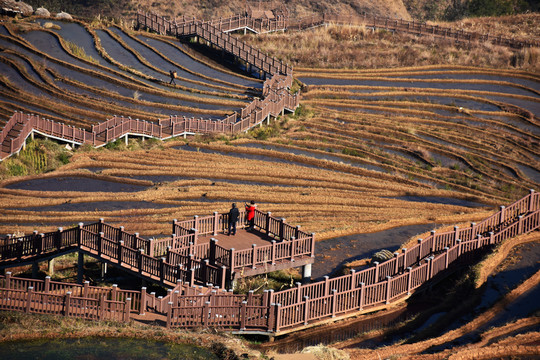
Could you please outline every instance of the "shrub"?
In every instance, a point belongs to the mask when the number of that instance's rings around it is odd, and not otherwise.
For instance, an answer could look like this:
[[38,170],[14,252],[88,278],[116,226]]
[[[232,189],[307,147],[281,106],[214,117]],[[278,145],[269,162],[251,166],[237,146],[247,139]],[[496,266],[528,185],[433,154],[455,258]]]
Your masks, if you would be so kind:
[[125,141],[123,138],[120,138],[116,140],[117,141],[107,143],[104,147],[105,148],[109,150],[126,150]]
[[66,152],[61,152],[63,153],[58,154],[56,158],[60,161],[61,164],[68,164],[71,156],[70,154]]

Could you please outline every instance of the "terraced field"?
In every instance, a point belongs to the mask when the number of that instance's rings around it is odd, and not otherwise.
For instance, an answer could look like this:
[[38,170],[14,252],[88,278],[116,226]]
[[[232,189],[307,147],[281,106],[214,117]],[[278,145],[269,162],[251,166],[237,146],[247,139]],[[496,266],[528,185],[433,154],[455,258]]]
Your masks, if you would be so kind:
[[[336,265],[385,247],[394,250],[410,236],[399,231],[410,225],[417,232],[456,224],[462,227],[491,215],[495,207],[519,198],[540,185],[540,74],[525,71],[449,65],[367,70],[307,68],[299,65],[293,74],[302,88],[302,104],[293,116],[281,117],[271,124],[232,136],[196,137],[164,141],[133,141],[96,150],[84,147],[69,153],[69,163],[51,172],[20,177],[6,177],[0,184],[0,234],[40,232],[101,218],[147,237],[171,235],[170,220],[227,211],[231,202],[256,201],[259,208],[316,233],[321,252],[317,261],[326,268],[313,271],[318,276],[331,272]],[[52,30],[45,29],[39,24],[0,24],[0,118],[5,122],[15,110],[33,113],[85,128],[116,114],[155,120],[172,114],[212,118],[232,114],[261,93],[262,81],[219,65],[172,38],[121,29],[117,27],[55,22]],[[528,354],[537,338],[537,318],[528,316],[536,309],[526,308],[514,325],[500,315],[506,303],[516,307],[538,292],[537,263],[531,260],[538,252],[538,235],[532,235],[520,262],[508,271],[527,269],[522,279],[511,281],[512,292],[508,290],[504,272],[487,283],[501,295],[489,298],[489,293],[476,304],[471,325],[453,322],[453,332],[425,341],[383,349],[384,354],[415,353],[426,357],[451,354],[444,347],[459,340],[459,355],[469,355],[469,351],[496,351],[505,356],[514,351],[509,341],[516,340]],[[374,352],[357,348],[362,344],[357,339],[338,344],[358,357],[374,358]],[[398,229],[371,242],[342,236],[393,229]],[[168,70],[178,71],[177,86],[169,86]],[[470,336],[483,337],[474,350],[464,347],[471,343]],[[500,262],[491,267],[483,264],[486,279]]]
[[[539,75],[520,71],[451,66],[366,70],[296,68],[295,75],[304,85],[302,106],[294,116],[281,119],[268,128],[252,130],[249,134],[217,139],[192,138],[186,141],[171,141],[157,147],[136,145],[137,150],[126,152],[102,151],[76,151],[70,164],[35,179],[12,179],[3,183],[4,210],[0,233],[41,229],[104,217],[111,223],[121,223],[129,229],[150,236],[169,233],[170,219],[227,210],[231,201],[257,200],[260,206],[318,233],[320,238],[381,230],[403,225],[434,223],[445,224],[484,218],[491,207],[519,197],[540,183],[539,124]],[[2,81],[0,109],[4,121],[16,110],[32,112],[77,126],[86,126],[116,114],[152,120],[172,114],[219,117],[241,108],[261,88],[262,81],[228,70],[173,39],[142,32],[127,31],[114,26],[92,26],[77,22],[52,22],[53,30],[43,29],[44,20],[33,23],[4,24],[0,26]],[[168,85],[168,70],[178,71],[177,87]]]
[[[76,126],[84,126],[103,121],[114,115],[130,116],[150,121],[166,117],[171,114],[209,118],[222,117],[240,109],[246,105],[251,96],[258,94],[262,85],[262,81],[232,72],[208,60],[194,58],[185,46],[171,38],[156,38],[149,34],[128,32],[114,26],[95,28],[83,23],[38,20],[34,23],[0,24],[1,71],[0,118],[3,123],[16,111],[39,114],[50,119],[69,123]],[[176,86],[169,85],[171,69],[177,72]]]

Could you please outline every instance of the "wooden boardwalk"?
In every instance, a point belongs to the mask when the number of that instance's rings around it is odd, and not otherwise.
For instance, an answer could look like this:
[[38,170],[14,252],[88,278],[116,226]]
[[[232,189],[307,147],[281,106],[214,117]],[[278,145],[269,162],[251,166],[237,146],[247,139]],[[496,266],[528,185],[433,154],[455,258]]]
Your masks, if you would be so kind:
[[[176,269],[175,277],[167,278],[167,283],[173,285],[166,296],[157,296],[143,288],[139,291],[126,291],[115,288],[102,288],[76,284],[57,283],[52,281],[14,278],[9,273],[0,279],[0,309],[81,317],[92,319],[114,319],[126,321],[131,318],[156,320],[169,327],[193,328],[207,327],[248,332],[252,331],[278,335],[361,313],[382,309],[406,298],[425,284],[444,277],[452,267],[467,265],[477,252],[490,248],[506,239],[540,229],[540,195],[531,190],[530,194],[507,207],[502,206],[499,211],[478,224],[472,223],[470,227],[442,233],[435,232],[412,247],[395,253],[394,258],[360,271],[352,271],[351,274],[303,285],[299,283],[293,288],[275,292],[271,290],[258,294],[239,295],[213,285],[197,286],[181,277],[187,263],[172,265],[164,259],[149,263],[145,255],[134,258],[144,266],[138,268],[129,258],[135,253],[143,254],[145,249],[159,254],[166,241],[151,242],[120,231],[101,222],[66,231],[69,235],[43,236],[4,240],[0,248],[0,263],[21,256],[30,256],[37,251],[32,244],[44,252],[56,247],[69,246],[71,239],[95,252],[158,277],[166,273],[152,274],[153,269]],[[226,223],[226,216],[217,214],[173,223],[175,233],[187,232],[171,237],[169,244],[195,240],[174,250],[167,244],[167,253],[170,260],[187,249],[192,266],[197,263],[202,267],[191,270],[190,276],[211,275],[215,265],[229,263],[233,271],[259,264],[261,254],[274,255],[274,261],[284,261],[283,253],[277,250],[276,244],[289,244],[288,250],[293,249],[293,257],[305,257],[306,253],[296,253],[306,242],[294,244],[295,236],[305,237],[305,233],[266,213],[257,212],[256,227],[272,239],[267,246],[268,238],[254,239],[255,234],[240,231],[237,238],[223,236],[219,229]],[[220,251],[220,243],[244,247],[253,241],[259,241],[253,249],[229,250],[228,255]],[[205,250],[214,257],[214,264],[198,260]],[[219,238],[206,243],[204,234]],[[105,234],[117,240],[105,240]],[[249,257],[242,253],[249,251]],[[203,235],[198,236],[199,229]]]
[[[171,287],[176,286],[179,280],[191,284],[210,284],[224,288],[240,277],[264,273],[281,269],[311,265],[314,260],[314,234],[306,233],[269,214],[256,210],[255,226],[256,230],[249,232],[243,230],[243,221],[239,220],[237,236],[224,235],[228,221],[228,214],[218,214],[181,221],[173,221],[173,234],[167,238],[148,240],[124,231],[123,227],[115,227],[105,223],[102,218],[96,223],[86,225],[82,223],[74,228],[46,233],[35,232],[31,235],[0,240],[0,269],[43,261],[70,252],[79,251],[116,266],[144,279]],[[243,210],[240,219],[246,217]]]

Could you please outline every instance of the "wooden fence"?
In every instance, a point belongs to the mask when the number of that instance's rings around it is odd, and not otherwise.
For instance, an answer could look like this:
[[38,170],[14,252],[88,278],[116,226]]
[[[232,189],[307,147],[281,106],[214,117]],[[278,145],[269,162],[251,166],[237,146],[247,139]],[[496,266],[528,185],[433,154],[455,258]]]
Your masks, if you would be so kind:
[[[305,285],[298,283],[294,288],[276,292],[269,290],[260,295],[253,294],[240,295],[212,286],[201,287],[179,278],[165,296],[158,296],[154,293],[147,294],[145,287],[138,291],[129,291],[92,287],[87,283],[80,285],[53,282],[49,279],[41,280],[14,278],[9,275],[0,278],[0,309],[42,313],[60,314],[93,319],[105,319],[128,320],[130,311],[144,315],[147,310],[162,315],[167,326],[187,328],[204,326],[229,329],[267,331],[276,333],[301,328],[306,325],[337,317],[386,306],[411,294],[418,288],[450,267],[467,262],[476,251],[491,246],[509,238],[540,229],[540,195],[531,190],[530,194],[507,207],[501,206],[499,211],[478,224],[474,223],[464,229],[456,227],[451,231],[442,233],[432,232],[426,239],[418,239],[418,243],[412,247],[395,253],[393,258],[360,271],[354,271],[350,274]],[[223,221],[223,214],[219,216],[215,215],[173,223],[173,230],[180,232],[184,229],[199,227],[203,233],[214,233],[213,223]],[[275,219],[270,214],[257,211],[256,224],[260,227],[263,223],[272,234],[302,234],[298,228],[287,227],[280,231],[281,219]],[[47,235],[44,246],[60,246],[74,241]],[[227,253],[211,243],[206,251],[215,253],[215,262],[226,262],[223,257]],[[99,222],[78,228],[89,232],[99,230]],[[5,240],[3,245],[18,244],[23,238]],[[101,250],[114,257],[114,248]],[[100,227],[111,234],[113,230],[102,223]],[[173,257],[179,253],[166,255],[169,261],[174,262]],[[80,239],[72,234],[71,239]]]
[[[102,219],[95,223],[85,225],[81,223],[76,227],[69,229],[60,228],[56,231],[41,234],[36,231],[32,234],[21,237],[9,237],[0,242],[0,266],[8,266],[22,262],[33,262],[42,257],[79,249],[110,262],[140,276],[167,286],[175,286],[179,280],[183,282],[193,284],[197,282],[225,288],[234,278],[236,272],[261,266],[270,266],[280,262],[292,262],[301,258],[314,258],[315,234],[308,234],[286,223],[284,219],[278,219],[256,209],[255,225],[261,233],[276,238],[268,246],[253,246],[248,249],[229,249],[219,246],[216,239],[200,243],[199,236],[216,235],[225,231],[228,223],[228,213],[220,214],[216,212],[212,215],[179,222],[173,220],[173,233],[169,238],[159,239],[145,239],[140,237],[138,233],[132,234],[125,232],[123,227],[115,227],[105,223]],[[243,228],[244,216],[240,216],[238,228]]]
[[[78,145],[87,144],[99,147],[125,136],[132,135],[162,139],[189,134],[212,134],[219,133],[232,134],[245,131],[261,123],[270,116],[277,117],[285,111],[293,111],[299,106],[300,94],[291,94],[288,90],[292,85],[292,68],[278,60],[244,43],[221,30],[243,23],[262,29],[278,28],[286,21],[281,17],[274,21],[260,23],[252,19],[231,18],[218,21],[204,22],[189,20],[173,23],[163,17],[152,14],[138,12],[137,19],[139,26],[158,32],[180,37],[190,35],[199,36],[214,45],[252,64],[271,76],[267,77],[263,85],[263,100],[255,99],[237,114],[236,112],[220,120],[172,116],[168,119],[159,119],[157,123],[120,116],[116,116],[92,127],[90,131],[43,118],[38,115],[27,115],[16,111],[0,133],[0,160],[19,152],[24,146],[27,137],[34,132],[44,136]],[[14,129],[16,134],[8,135]]]
[[365,12],[363,16],[352,15],[330,14],[326,14],[307,17],[288,21],[287,30],[301,30],[328,24],[349,25],[362,25],[370,27],[403,32],[420,35],[431,35],[447,39],[451,39],[457,42],[490,42],[496,45],[505,46],[517,49],[529,47],[539,47],[540,43],[537,41],[524,40],[471,32],[433,25],[429,25],[425,23],[416,21],[408,21],[401,19],[395,19],[384,17],[368,16]]
[[[275,90],[275,87],[292,83],[292,77],[284,77],[284,79],[272,81],[272,85],[265,85],[264,88],[268,96],[262,100],[256,99],[241,111],[242,117],[235,113],[221,120],[213,120],[191,117],[191,118],[171,116],[167,119],[161,119],[156,123],[120,116],[116,116],[97,125],[93,125],[90,131],[43,118],[38,115],[23,114],[22,112],[15,112],[0,133],[0,160],[17,153],[24,147],[26,139],[32,132],[51,138],[71,143],[75,145],[89,144],[96,147],[103,146],[122,137],[131,135],[157,138],[162,139],[189,134],[205,134],[220,133],[231,134],[245,131],[261,123],[270,116],[276,117],[286,111],[293,111],[298,107],[300,98],[299,94],[291,94],[285,89]],[[15,137],[7,135],[17,125],[20,129]]]
[[[139,11],[136,18],[139,28],[146,28],[158,33],[179,37],[192,36],[198,36],[215,46],[237,57],[270,75],[285,75],[292,74],[292,67],[284,63],[237,39],[224,31],[228,31],[233,30],[234,25],[237,29],[241,27],[257,26],[257,20],[247,17],[237,18],[233,24],[231,17],[231,27],[229,28],[226,23],[221,20],[217,20],[206,22],[194,19],[184,19],[181,22],[169,20],[164,17],[151,13],[141,12]],[[279,18],[279,21],[266,23],[265,31],[270,31],[270,27],[281,31],[280,25],[285,24],[285,18]]]

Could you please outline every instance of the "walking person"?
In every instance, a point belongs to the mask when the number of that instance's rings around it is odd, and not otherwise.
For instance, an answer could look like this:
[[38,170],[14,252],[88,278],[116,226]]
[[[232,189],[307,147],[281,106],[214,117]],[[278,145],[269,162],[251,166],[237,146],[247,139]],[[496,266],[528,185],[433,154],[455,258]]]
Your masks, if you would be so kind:
[[173,80],[177,78],[177,72],[172,70],[170,72],[170,76],[171,80],[170,80],[169,84],[173,84],[176,85],[175,81]]
[[232,206],[229,212],[228,234],[229,236],[237,234],[236,233],[236,225],[240,214],[238,209],[236,203],[232,203]]
[[245,204],[246,214],[246,221],[248,226],[247,230],[250,231],[254,230],[254,224],[255,212],[256,206],[255,201],[251,200],[250,204]]

